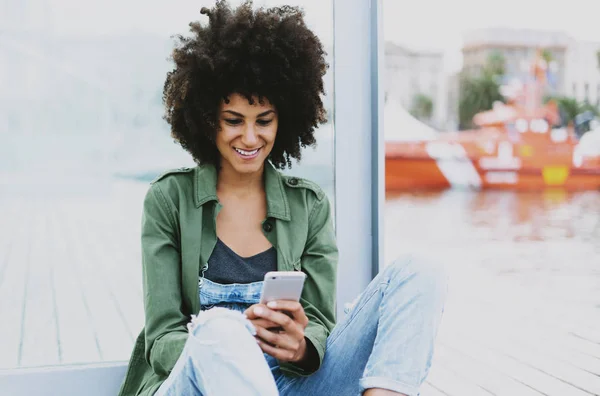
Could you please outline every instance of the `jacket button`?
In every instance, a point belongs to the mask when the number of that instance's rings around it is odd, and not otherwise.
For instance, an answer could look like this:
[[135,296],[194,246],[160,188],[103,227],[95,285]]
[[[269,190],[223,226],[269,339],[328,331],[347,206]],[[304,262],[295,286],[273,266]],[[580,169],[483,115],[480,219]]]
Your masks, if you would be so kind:
[[263,225],[263,229],[265,232],[269,232],[271,231],[273,226],[272,225],[271,223],[267,222],[266,221]]
[[298,185],[298,179],[296,178],[290,178],[288,181],[290,185],[294,186]]

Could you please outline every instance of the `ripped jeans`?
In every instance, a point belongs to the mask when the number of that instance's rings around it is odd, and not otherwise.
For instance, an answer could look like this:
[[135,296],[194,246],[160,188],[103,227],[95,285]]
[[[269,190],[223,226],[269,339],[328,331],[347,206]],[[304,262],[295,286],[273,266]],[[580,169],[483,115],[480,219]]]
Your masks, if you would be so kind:
[[375,277],[357,299],[345,317],[335,327],[327,340],[325,357],[319,370],[308,377],[288,377],[282,373],[276,360],[262,352],[254,338],[254,328],[241,312],[258,300],[260,283],[245,285],[220,285],[205,281],[200,293],[201,301],[213,308],[199,313],[188,326],[190,334],[183,351],[172,372],[155,394],[159,396],[222,396],[235,395],[264,396],[279,395],[292,396],[309,395],[313,396],[360,395],[368,388],[381,388],[412,396],[419,396],[419,388],[427,377],[432,360],[435,340],[442,315],[447,289],[447,277],[440,268],[423,260],[407,257],[396,261]]

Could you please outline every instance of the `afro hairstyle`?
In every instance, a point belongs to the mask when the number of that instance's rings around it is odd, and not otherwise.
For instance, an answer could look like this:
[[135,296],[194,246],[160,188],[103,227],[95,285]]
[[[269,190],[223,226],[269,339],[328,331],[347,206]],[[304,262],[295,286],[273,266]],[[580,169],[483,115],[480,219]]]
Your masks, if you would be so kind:
[[277,136],[268,160],[277,168],[291,167],[291,159],[301,160],[301,148],[316,145],[314,132],[318,125],[326,122],[326,113],[321,97],[324,92],[323,78],[328,68],[325,58],[326,54],[319,39],[305,24],[303,11],[297,7],[287,6],[253,9],[252,1],[247,1],[233,10],[226,1],[217,1],[212,9],[202,8],[201,14],[208,16],[208,23],[193,22],[189,24],[192,35],[186,37],[179,35],[175,36],[177,41],[171,57],[175,67],[167,73],[163,90],[164,118],[170,126],[172,136],[200,165],[210,163],[219,165],[220,156],[214,140],[219,129],[219,109],[222,102],[228,103],[228,97],[235,93],[242,95],[253,105],[255,97],[260,103],[266,98],[277,110],[279,120]]

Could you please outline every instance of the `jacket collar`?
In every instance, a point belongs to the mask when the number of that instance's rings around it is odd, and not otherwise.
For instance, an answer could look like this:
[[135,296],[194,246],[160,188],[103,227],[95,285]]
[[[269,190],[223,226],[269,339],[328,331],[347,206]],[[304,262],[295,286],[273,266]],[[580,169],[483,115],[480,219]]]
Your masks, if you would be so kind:
[[[267,201],[267,216],[288,221],[291,219],[289,206],[285,192],[284,187],[283,179],[281,175],[269,161],[265,161],[264,172],[265,189]],[[217,171],[214,165],[210,164],[195,167],[194,184],[195,195],[194,200],[196,207],[199,207],[210,201],[218,201],[216,190],[217,178]]]

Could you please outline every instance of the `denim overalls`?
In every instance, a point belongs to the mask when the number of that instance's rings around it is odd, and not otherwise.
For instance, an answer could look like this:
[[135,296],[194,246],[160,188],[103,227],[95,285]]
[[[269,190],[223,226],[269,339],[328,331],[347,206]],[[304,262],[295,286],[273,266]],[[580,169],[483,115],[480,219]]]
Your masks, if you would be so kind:
[[229,284],[225,285],[213,282],[205,278],[200,278],[199,285],[199,296],[202,311],[215,307],[221,307],[231,309],[236,311],[243,312],[250,306],[259,302],[263,283],[262,281],[245,284]]

